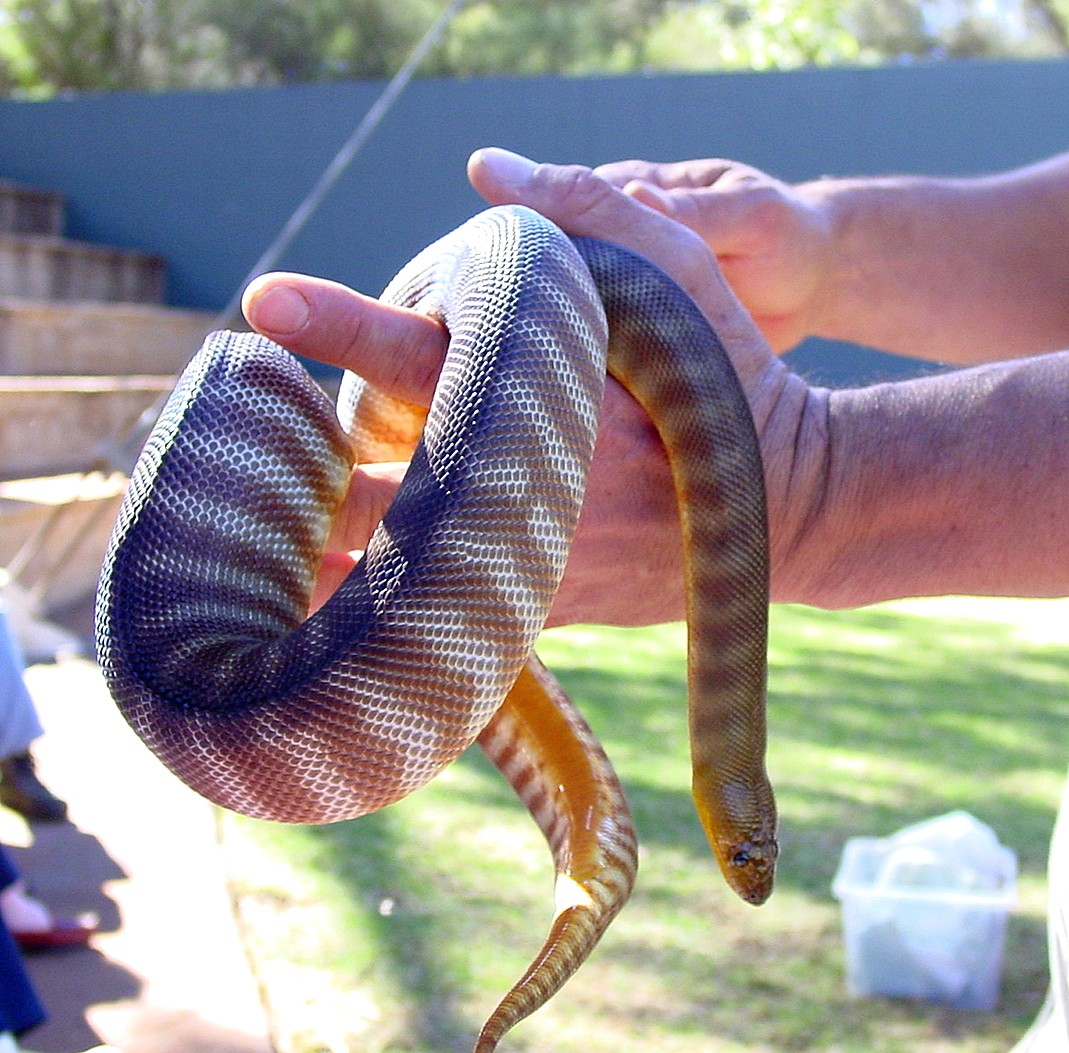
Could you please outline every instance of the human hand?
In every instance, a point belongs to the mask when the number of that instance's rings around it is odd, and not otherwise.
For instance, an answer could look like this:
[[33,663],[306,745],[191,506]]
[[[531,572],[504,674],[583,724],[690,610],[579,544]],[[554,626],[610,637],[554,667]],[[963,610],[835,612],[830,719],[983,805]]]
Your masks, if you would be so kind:
[[661,164],[633,160],[607,164],[595,169],[596,173],[634,199],[693,229],[715,254],[726,278],[777,354],[782,353],[819,330],[823,296],[827,282],[832,233],[831,219],[819,193],[819,184],[790,185],[749,166],[725,160],[713,159]]
[[[608,382],[587,495],[565,577],[548,623],[592,622],[635,625],[682,618],[684,611],[682,554],[676,501],[665,454],[651,422],[619,384]],[[688,291],[709,318],[733,360],[753,411],[759,434],[776,434],[770,418],[782,409],[787,371],[778,363],[729,288],[704,242],[691,230],[621,192],[589,169],[535,164],[505,151],[487,150],[473,155],[468,173],[476,189],[492,204],[522,203],[541,212],[571,234],[605,238],[638,252],[664,268]],[[245,313],[253,327],[297,353],[351,369],[390,394],[428,404],[445,351],[446,335],[436,322],[319,279],[277,274],[258,278],[245,293]],[[352,562],[340,553],[362,548],[385,507],[400,472],[396,467],[366,466],[359,471],[338,521],[320,592],[328,594]],[[766,450],[766,468],[783,460]],[[626,557],[627,574],[619,569]]]

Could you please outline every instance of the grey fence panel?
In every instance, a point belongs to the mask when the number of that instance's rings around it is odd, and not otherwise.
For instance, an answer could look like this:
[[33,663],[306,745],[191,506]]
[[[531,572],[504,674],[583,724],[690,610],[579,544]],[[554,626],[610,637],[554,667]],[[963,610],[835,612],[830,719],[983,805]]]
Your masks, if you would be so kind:
[[[1069,149],[1069,61],[1024,63],[978,62],[870,69],[809,70],[778,74],[420,80],[412,84],[278,266],[329,276],[374,294],[417,249],[482,206],[464,179],[464,160],[479,145],[500,144],[543,159],[592,163],[635,155],[659,160],[714,155],[738,158],[793,180],[822,175],[914,171],[944,174],[989,172]],[[169,300],[176,305],[217,309],[226,302],[382,88],[375,82],[347,83],[229,91],[75,96],[42,102],[0,101],[0,176],[66,194],[71,237],[160,252],[169,262]],[[916,365],[811,342],[794,360],[820,378],[843,384],[914,369]]]

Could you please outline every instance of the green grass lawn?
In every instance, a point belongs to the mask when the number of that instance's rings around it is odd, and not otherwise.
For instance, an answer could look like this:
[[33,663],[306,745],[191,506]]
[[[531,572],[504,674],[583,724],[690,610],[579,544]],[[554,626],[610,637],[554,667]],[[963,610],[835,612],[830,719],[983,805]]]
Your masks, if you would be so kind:
[[[869,1053],[1008,1050],[1036,1011],[1045,991],[1045,864],[1050,829],[1069,755],[1069,608],[1063,603],[958,600],[902,603],[837,614],[787,606],[774,609],[770,649],[770,768],[780,807],[782,851],[776,893],[758,910],[733,899],[708,852],[690,801],[681,627],[634,631],[580,628],[546,634],[538,650],[585,712],[623,779],[643,845],[636,893],[590,960],[550,1004],[504,1039],[502,1051],[709,1053],[791,1050]],[[329,827],[292,829],[224,815],[223,840],[253,958],[274,1015],[276,1038],[283,1052],[438,1053],[467,1052],[482,1021],[539,947],[551,912],[552,864],[540,836],[506,784],[475,749],[424,790],[377,815]],[[1002,1001],[997,1013],[965,1012],[905,1001],[852,998],[846,993],[839,908],[829,889],[845,839],[858,835],[885,836],[900,826],[961,807],[990,824],[1020,858],[1019,905],[1009,920]]]

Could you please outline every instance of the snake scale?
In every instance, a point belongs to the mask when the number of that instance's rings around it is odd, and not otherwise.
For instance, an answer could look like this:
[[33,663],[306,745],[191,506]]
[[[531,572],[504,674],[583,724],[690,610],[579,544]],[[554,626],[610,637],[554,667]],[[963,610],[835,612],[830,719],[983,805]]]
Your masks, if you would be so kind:
[[[441,318],[449,333],[449,350],[430,409],[401,405],[347,376],[336,411],[298,363],[279,347],[253,334],[213,333],[183,374],[134,468],[105,559],[97,603],[98,656],[109,688],[130,725],[178,776],[215,803],[258,817],[302,823],[345,820],[379,809],[425,784],[476,740],[517,791],[548,839],[557,871],[555,919],[540,953],[482,1028],[475,1053],[491,1053],[507,1029],[543,1004],[580,965],[630,894],[637,867],[636,835],[620,785],[592,731],[532,651],[561,578],[583,498],[606,369],[626,386],[653,418],[667,450],[680,505],[686,560],[689,704],[694,801],[727,882],[745,899],[759,904],[771,889],[776,852],[774,803],[765,771],[764,690],[768,570],[762,467],[749,410],[727,356],[699,309],[665,274],[642,258],[606,242],[570,237],[528,208],[490,208],[418,255],[391,283],[382,298]],[[334,513],[344,497],[354,462],[395,458],[399,450],[412,459],[403,484],[360,561],[334,595],[310,617],[308,603]]]

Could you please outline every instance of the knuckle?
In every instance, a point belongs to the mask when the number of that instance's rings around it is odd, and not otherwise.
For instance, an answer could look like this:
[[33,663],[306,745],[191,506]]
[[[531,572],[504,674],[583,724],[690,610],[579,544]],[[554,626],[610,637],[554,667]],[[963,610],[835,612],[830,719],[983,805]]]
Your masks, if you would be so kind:
[[543,201],[556,206],[556,210],[570,223],[582,227],[588,219],[596,218],[616,191],[612,184],[588,167],[577,165],[560,166],[543,164],[537,167],[532,175],[531,184],[536,201]]

